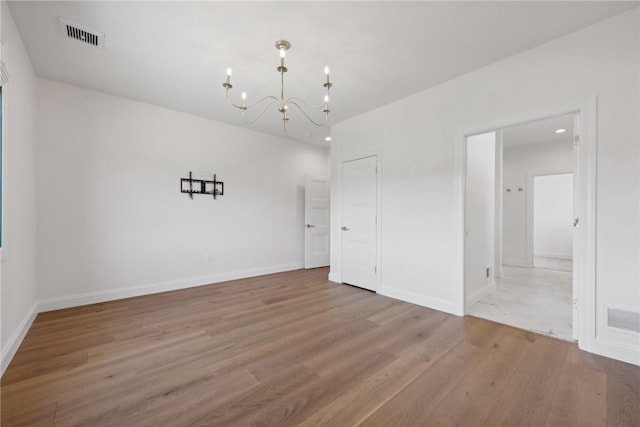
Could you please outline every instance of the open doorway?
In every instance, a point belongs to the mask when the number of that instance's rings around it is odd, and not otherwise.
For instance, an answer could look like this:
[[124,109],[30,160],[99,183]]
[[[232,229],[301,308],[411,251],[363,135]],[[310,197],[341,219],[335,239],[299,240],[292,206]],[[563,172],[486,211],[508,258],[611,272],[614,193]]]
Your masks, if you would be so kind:
[[[572,272],[574,232],[574,186],[573,173],[577,166],[578,157],[574,152],[574,127],[579,130],[579,115],[569,114],[503,128],[480,135],[468,136],[466,140],[465,243],[465,302],[467,314],[568,340],[577,339],[573,301],[576,295]],[[483,217],[484,225],[478,226],[477,216]],[[482,195],[477,188],[481,181],[484,189]],[[493,143],[481,142],[488,138],[493,138]],[[483,269],[474,268],[482,263]]]

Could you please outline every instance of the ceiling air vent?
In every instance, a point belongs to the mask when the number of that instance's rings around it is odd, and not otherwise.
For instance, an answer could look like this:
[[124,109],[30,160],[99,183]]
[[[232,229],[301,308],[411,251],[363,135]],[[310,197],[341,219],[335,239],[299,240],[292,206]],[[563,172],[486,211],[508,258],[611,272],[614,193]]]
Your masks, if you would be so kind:
[[75,23],[70,22],[63,18],[59,18],[59,20],[61,31],[66,37],[77,40],[83,43],[103,49],[104,49],[104,34]]

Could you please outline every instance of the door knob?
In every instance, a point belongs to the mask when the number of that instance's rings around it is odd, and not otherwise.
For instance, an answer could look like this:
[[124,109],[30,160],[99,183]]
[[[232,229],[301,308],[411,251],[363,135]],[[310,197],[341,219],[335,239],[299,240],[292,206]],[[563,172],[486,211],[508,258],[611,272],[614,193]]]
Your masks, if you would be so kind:
[[311,224],[306,224],[307,229],[308,228],[312,228],[316,226],[312,224]]
[[341,227],[342,231],[348,231],[349,229],[348,227],[344,226]]

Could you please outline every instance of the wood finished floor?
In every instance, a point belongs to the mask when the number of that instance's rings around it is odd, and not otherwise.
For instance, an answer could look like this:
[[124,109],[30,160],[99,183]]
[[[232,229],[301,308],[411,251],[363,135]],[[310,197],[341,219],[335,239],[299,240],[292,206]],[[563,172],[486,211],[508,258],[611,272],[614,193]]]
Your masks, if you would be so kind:
[[460,318],[327,281],[327,269],[290,272],[39,314],[1,382],[1,426],[83,425],[88,426],[224,426],[229,425],[294,426],[636,426],[640,425],[640,368],[580,351],[573,344],[471,317]]

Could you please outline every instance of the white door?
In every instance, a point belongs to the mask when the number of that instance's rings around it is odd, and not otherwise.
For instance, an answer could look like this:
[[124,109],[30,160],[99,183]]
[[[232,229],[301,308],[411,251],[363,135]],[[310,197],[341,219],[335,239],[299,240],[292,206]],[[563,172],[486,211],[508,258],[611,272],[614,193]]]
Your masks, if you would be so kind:
[[328,178],[324,178],[312,177],[307,175],[305,186],[305,269],[328,266],[329,264],[329,182]]
[[377,270],[376,265],[377,167],[377,160],[376,156],[344,162],[342,168],[342,246],[342,282],[348,284],[375,291]]

